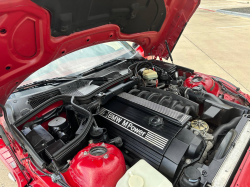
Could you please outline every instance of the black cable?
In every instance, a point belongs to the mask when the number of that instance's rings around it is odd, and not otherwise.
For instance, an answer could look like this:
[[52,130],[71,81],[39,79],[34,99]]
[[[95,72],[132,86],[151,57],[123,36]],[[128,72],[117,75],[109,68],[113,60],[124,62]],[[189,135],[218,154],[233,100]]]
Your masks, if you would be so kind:
[[68,167],[69,167],[69,163],[65,164],[61,169],[60,167],[60,171],[62,171]]
[[219,84],[220,84],[224,92],[225,91],[227,93],[236,97],[240,97],[242,99],[246,102],[247,102],[249,107],[250,103],[246,98],[244,98],[246,97],[241,94],[236,90],[233,90],[237,93],[234,93],[228,89],[225,85],[226,85],[233,89],[231,86],[221,81],[217,80],[213,78],[214,82],[215,81]]
[[32,170],[29,162],[28,160],[28,164],[30,171],[31,169],[31,172],[38,176],[44,177],[42,176],[48,176],[46,175],[41,175],[37,173],[33,170]]
[[51,177],[51,174],[44,172],[41,168],[36,165],[32,158],[30,158],[30,160],[35,167],[42,173],[47,176]]
[[66,182],[65,182],[62,180],[57,180],[56,183],[58,183],[60,186],[65,187],[69,187]]
[[144,63],[150,63],[150,64],[152,67],[153,69],[153,64],[151,62],[147,61],[143,61],[138,63],[137,64],[135,68],[135,75],[138,77],[139,76],[138,71],[138,66]]
[[[60,185],[61,186],[65,187],[69,187],[69,186],[61,174],[57,165],[53,159],[52,161],[52,165],[56,171],[51,177],[52,181]],[[58,177],[59,175],[59,179]]]

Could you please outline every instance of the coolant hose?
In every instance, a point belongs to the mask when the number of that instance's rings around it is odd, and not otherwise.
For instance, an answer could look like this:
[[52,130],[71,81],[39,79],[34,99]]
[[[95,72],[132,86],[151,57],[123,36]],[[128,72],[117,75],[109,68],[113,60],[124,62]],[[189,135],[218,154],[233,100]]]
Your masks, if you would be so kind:
[[241,115],[240,117],[236,117],[232,119],[232,120],[227,123],[220,125],[222,126],[217,127],[213,133],[214,140],[214,144],[215,144],[217,140],[219,135],[220,135],[224,132],[229,130],[235,128],[236,126],[239,122],[241,118]]
[[199,91],[189,88],[187,88],[183,86],[182,86],[179,88],[181,95],[184,95],[184,97],[189,98],[189,99],[199,103],[205,103],[203,102],[207,99],[211,101],[213,101],[220,104],[225,105],[218,97],[214,95],[203,90],[197,90]]

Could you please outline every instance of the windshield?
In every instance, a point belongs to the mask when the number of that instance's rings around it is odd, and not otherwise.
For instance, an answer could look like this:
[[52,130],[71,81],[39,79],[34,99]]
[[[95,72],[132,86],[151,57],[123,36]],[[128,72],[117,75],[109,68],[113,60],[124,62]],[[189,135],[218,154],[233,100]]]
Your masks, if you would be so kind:
[[121,58],[125,58],[127,59],[132,57],[136,53],[132,47],[126,42],[121,42],[115,41],[117,42],[111,42],[100,44],[79,50],[66,55],[50,63],[32,74],[19,85],[20,86],[36,81],[58,77],[73,75],[75,75],[83,72],[93,68],[107,61],[114,59]]

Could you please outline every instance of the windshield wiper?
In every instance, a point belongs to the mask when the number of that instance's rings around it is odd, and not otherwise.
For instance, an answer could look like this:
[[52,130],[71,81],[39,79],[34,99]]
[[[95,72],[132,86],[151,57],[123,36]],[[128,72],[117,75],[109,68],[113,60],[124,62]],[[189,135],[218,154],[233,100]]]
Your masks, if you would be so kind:
[[99,81],[109,81],[110,79],[111,78],[102,77],[98,77],[82,78],[78,76],[70,76],[66,77],[58,77],[50,79],[47,79],[39,81],[35,81],[29,84],[24,85],[17,88],[16,89],[13,93],[14,93],[30,89],[35,88],[36,88],[53,84],[59,83],[63,83],[75,80],[82,80]]
[[35,88],[50,85],[48,84],[62,83],[70,81],[75,80],[78,78],[76,77],[56,77],[58,78],[47,79],[39,81],[35,81],[31,83],[23,85],[24,86],[19,86],[19,87],[15,89],[13,93],[14,93],[26,90],[33,88]]
[[106,68],[104,67],[109,66],[117,63],[121,61],[126,60],[125,58],[119,58],[111,60],[110,60],[103,63],[93,68],[97,70],[101,68]]
[[96,66],[89,70],[85,72],[79,74],[76,76],[85,76],[91,73],[97,72],[98,71],[102,69],[106,69],[105,68],[115,64],[124,60],[127,60],[124,58],[119,58],[111,60],[110,60],[103,63],[97,66]]
[[55,78],[42,80],[40,81],[36,81],[29,84],[24,85],[17,88],[16,89],[13,93],[14,93],[30,89],[45,86],[52,84],[61,83],[67,82],[75,80],[83,80],[102,81],[109,81],[110,79],[111,78],[102,77],[98,77],[82,78],[82,76],[86,76],[86,75],[100,70],[124,60],[127,60],[124,58],[117,58],[103,63],[86,72],[84,72],[74,76],[57,77]]

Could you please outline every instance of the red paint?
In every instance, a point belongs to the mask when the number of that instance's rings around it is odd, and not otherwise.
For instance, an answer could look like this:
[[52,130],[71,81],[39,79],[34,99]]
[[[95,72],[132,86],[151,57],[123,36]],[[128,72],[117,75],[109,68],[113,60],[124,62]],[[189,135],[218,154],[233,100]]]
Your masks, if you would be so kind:
[[[203,74],[199,73],[195,73],[195,75],[193,75],[188,78],[184,81],[184,86],[187,87],[192,88],[201,85],[205,88],[206,91],[215,95],[218,96],[220,90],[218,83],[213,80],[210,76]],[[198,82],[194,80],[200,79],[200,81]]]
[[[35,21],[27,18],[17,26],[17,28],[13,36],[13,46],[17,53],[22,56],[25,57],[31,57],[35,55],[37,50],[36,41],[35,30]],[[28,30],[31,32],[26,32]],[[31,42],[26,42],[28,40]],[[32,50],[27,50],[27,49],[31,49]]]
[[93,187],[98,187],[102,186],[105,187],[114,187],[120,178],[124,175],[126,171],[126,167],[125,163],[124,158],[120,150],[114,146],[109,144],[105,144],[105,148],[107,149],[107,153],[108,158],[105,158],[104,155],[96,156],[91,155],[89,152],[92,147],[102,146],[102,142],[97,144],[91,144],[87,147],[80,151],[73,159],[70,163],[70,167],[68,168],[67,172],[63,173],[63,175],[70,186]]
[[249,149],[248,149],[244,158],[238,170],[237,174],[236,174],[232,183],[230,187],[249,187],[250,185],[250,177],[249,173],[250,169],[250,146]]
[[[218,97],[219,95],[223,95],[223,98],[226,100],[239,104],[243,105],[246,103],[240,98],[224,92],[221,87],[217,82],[212,79],[213,76],[206,75],[201,73],[195,72],[194,75],[193,75],[189,77],[185,80],[183,85],[186,87],[192,88],[196,86],[203,85],[207,92],[211,93]],[[219,79],[219,81],[223,82],[225,87],[235,94],[242,94],[250,103],[250,96],[240,91],[236,92],[236,87],[229,83],[221,79]],[[194,79],[198,77],[200,77],[202,80],[198,82],[195,82]],[[215,76],[214,78],[216,78]]]
[[[167,12],[165,20],[159,32],[151,31],[133,34],[125,34],[121,32],[119,25],[109,24],[75,33],[68,36],[58,37],[51,37],[50,22],[50,15],[48,11],[29,0],[0,0],[0,30],[5,29],[7,32],[0,32],[0,57],[1,61],[0,76],[0,103],[4,104],[9,96],[22,81],[35,71],[46,65],[52,61],[62,56],[82,48],[105,42],[121,40],[134,42],[140,45],[144,50],[145,54],[150,54],[161,57],[168,57],[168,53],[165,44],[165,40],[167,40],[171,51],[178,39],[185,25],[189,20],[197,8],[200,2],[199,0],[164,0]],[[24,25],[27,25],[28,29],[24,29]],[[111,32],[113,37],[109,36]]]
[[145,56],[143,48],[139,45],[140,46],[137,46],[135,50],[142,56],[145,57],[144,54]]
[[[13,158],[9,149],[5,144],[1,138],[0,139],[0,158],[1,160],[8,169],[12,174],[15,178],[18,186],[25,186],[28,182],[23,174],[17,164]],[[26,176],[29,180],[29,176],[27,175]]]
[[212,12],[216,12],[216,11],[209,9],[201,8],[197,8],[199,9],[208,11]]

